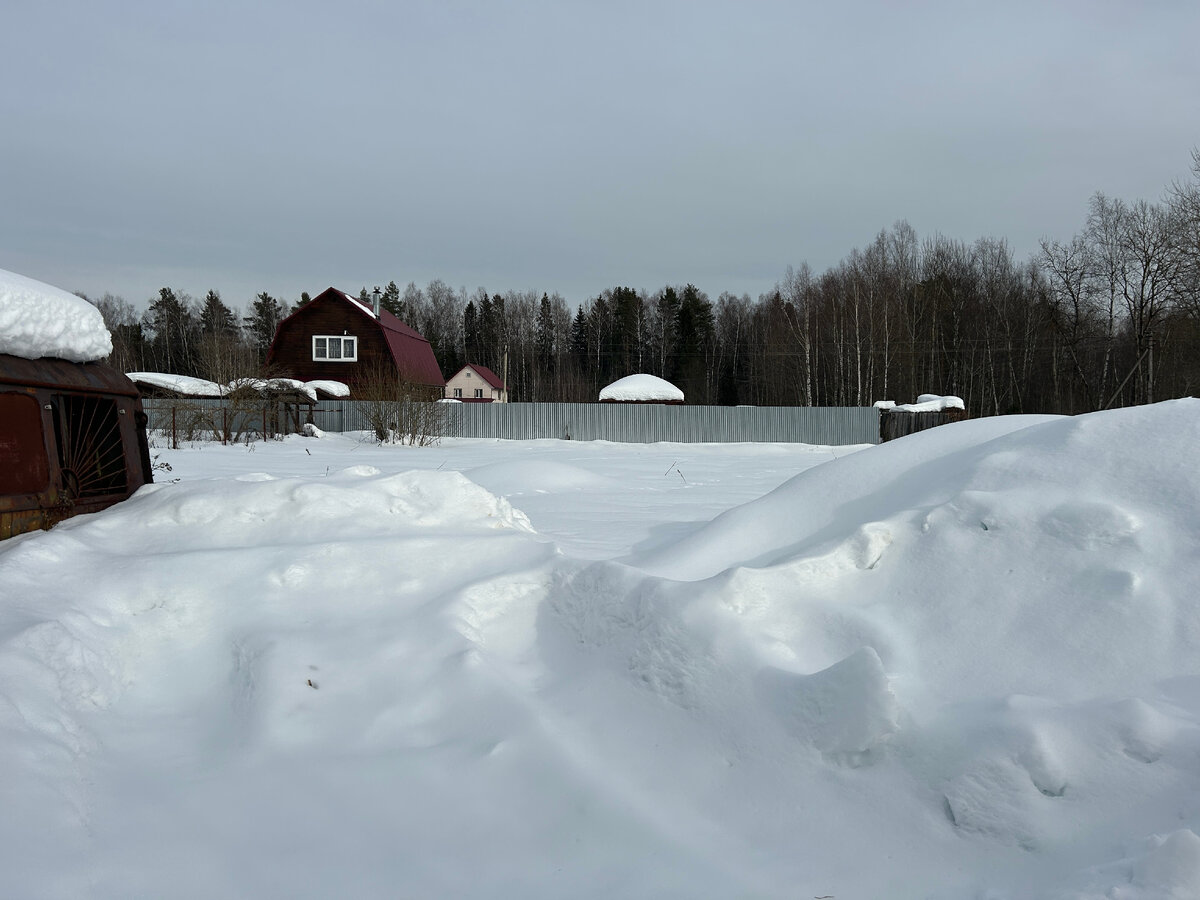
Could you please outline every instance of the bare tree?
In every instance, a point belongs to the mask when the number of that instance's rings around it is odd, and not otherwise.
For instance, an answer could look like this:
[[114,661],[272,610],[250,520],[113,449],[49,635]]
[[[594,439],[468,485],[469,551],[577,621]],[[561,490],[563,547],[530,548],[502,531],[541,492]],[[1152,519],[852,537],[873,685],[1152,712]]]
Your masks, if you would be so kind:
[[133,306],[121,297],[106,293],[97,301],[92,301],[101,313],[105,326],[109,330],[113,344],[113,350],[108,359],[109,364],[122,372],[142,371],[145,367],[145,340],[142,325]]
[[1192,181],[1174,183],[1167,194],[1174,224],[1177,230],[1177,249],[1180,259],[1180,278],[1179,293],[1180,307],[1195,319],[1200,320],[1200,147],[1192,150]]
[[361,403],[364,415],[379,443],[398,443],[416,446],[430,446],[437,443],[446,432],[448,424],[448,405],[436,402],[427,387],[404,381],[396,371],[385,364],[380,363],[371,368],[365,376],[355,382],[354,398]]

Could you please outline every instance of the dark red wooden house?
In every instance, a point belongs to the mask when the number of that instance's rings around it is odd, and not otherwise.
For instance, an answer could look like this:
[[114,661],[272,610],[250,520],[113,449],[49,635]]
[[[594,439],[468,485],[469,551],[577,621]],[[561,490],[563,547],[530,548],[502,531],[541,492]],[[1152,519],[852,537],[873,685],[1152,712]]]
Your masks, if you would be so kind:
[[355,386],[394,371],[406,383],[429,389],[431,397],[440,397],[445,382],[429,341],[385,309],[377,309],[344,292],[330,287],[281,322],[268,351],[266,363],[276,373],[305,381],[332,380],[348,384],[353,392]]

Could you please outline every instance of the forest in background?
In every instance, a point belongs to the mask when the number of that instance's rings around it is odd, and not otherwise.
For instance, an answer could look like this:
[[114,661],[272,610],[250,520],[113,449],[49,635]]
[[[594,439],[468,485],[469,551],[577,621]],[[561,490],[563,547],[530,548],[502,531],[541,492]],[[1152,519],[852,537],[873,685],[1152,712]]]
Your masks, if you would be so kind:
[[[1018,262],[1004,239],[987,237],[969,243],[939,235],[922,238],[902,220],[821,274],[804,264],[788,268],[774,289],[756,298],[724,292],[714,300],[690,282],[652,291],[617,285],[575,306],[556,292],[452,289],[446,282],[380,286],[383,306],[427,337],[447,378],[467,362],[485,365],[506,379],[513,402],[594,402],[601,387],[624,375],[644,371],[680,386],[690,404],[862,406],[884,398],[907,402],[927,392],[960,395],[972,416],[1011,413],[1076,413],[1197,394],[1200,389],[1200,154],[1193,150],[1192,179],[1169,186],[1160,202],[1126,201],[1095,194],[1080,232],[1067,241],[1045,240],[1033,258]],[[143,314],[119,296],[94,299],[114,337],[111,363],[122,371],[165,371],[223,382],[261,371],[277,322],[310,299],[306,293],[293,303],[260,292],[240,314],[212,290],[202,300],[165,286]]]

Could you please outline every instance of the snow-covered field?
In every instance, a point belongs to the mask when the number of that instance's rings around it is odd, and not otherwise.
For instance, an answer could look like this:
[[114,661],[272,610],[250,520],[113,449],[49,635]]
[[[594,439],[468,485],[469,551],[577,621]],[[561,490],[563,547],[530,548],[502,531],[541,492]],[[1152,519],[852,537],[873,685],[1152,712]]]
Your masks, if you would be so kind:
[[360,435],[152,451],[173,469],[128,502],[0,545],[0,896],[20,898],[568,897],[791,898],[1200,898],[1200,400],[1071,418],[1019,417],[966,421],[874,448],[453,441],[434,448],[378,447]]

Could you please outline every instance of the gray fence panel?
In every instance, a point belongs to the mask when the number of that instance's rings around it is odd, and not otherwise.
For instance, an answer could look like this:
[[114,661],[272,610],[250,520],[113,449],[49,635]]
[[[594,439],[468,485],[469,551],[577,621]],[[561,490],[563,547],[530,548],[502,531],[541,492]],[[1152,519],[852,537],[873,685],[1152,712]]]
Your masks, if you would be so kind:
[[[547,438],[641,443],[664,442],[786,442],[836,445],[879,443],[879,411],[870,407],[739,407],[574,403],[540,403],[476,404],[446,404],[447,436],[520,440]],[[352,401],[321,401],[312,411],[313,423],[324,431],[336,432],[370,430],[363,404]],[[171,406],[212,408],[219,422],[221,400],[143,400],[152,429],[170,429]]]

